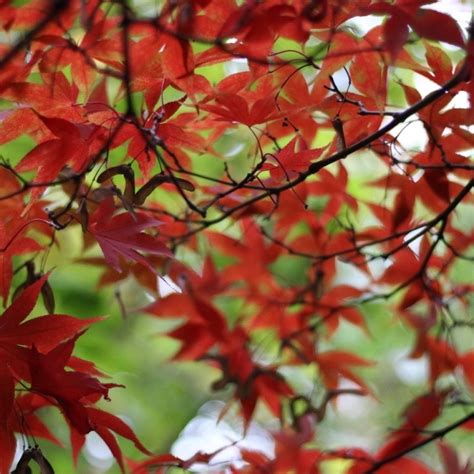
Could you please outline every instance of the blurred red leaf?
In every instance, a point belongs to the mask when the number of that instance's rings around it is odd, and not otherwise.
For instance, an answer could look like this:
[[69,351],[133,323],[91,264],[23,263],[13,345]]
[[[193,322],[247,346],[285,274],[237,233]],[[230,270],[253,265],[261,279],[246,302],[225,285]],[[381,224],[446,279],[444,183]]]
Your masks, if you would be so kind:
[[133,214],[126,212],[114,216],[115,207],[113,198],[106,198],[90,217],[88,229],[98,242],[103,252],[106,261],[114,270],[121,272],[120,257],[137,262],[155,271],[149,262],[139,251],[146,252],[155,255],[173,256],[172,252],[157,238],[141,230],[160,225],[159,221],[141,213]]

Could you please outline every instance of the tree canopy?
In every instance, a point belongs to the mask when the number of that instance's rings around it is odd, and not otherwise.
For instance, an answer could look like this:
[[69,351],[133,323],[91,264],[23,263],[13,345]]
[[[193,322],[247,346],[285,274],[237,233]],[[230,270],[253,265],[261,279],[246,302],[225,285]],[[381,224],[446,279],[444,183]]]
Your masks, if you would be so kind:
[[[320,473],[469,473],[469,439],[474,429],[474,329],[472,292],[474,100],[474,28],[466,3],[428,0],[265,0],[92,0],[17,0],[0,4],[0,297],[3,302],[0,331],[0,473],[108,472],[153,473],[165,472]],[[179,450],[182,430],[211,399],[213,428],[199,431],[194,445]],[[94,447],[105,445],[114,465],[92,462]],[[225,441],[216,446],[210,435],[224,426]]]

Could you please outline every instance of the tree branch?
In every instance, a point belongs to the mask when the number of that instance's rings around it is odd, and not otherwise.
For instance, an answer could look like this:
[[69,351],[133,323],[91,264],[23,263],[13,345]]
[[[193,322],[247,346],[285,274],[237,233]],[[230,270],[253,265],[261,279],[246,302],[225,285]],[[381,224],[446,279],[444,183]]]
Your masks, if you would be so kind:
[[445,435],[466,423],[474,419],[474,411],[461,419],[442,429],[436,431],[430,436],[394,454],[374,463],[371,468],[364,472],[363,474],[370,474],[374,473],[384,466],[393,462],[418,449],[432,442],[437,439],[444,437]]

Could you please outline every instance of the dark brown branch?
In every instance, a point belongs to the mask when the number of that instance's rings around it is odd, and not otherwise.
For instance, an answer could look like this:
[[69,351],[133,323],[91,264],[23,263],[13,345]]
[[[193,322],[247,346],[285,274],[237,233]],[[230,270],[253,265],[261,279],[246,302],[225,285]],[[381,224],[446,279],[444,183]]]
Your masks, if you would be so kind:
[[414,444],[394,454],[374,463],[371,468],[364,472],[364,474],[371,474],[377,472],[382,467],[393,462],[418,449],[429,444],[435,440],[443,437],[450,432],[458,428],[464,424],[474,419],[474,411],[461,419],[442,429],[435,431],[429,436]]
[[263,192],[226,211],[221,215],[214,219],[200,222],[200,226],[187,235],[192,235],[198,233],[203,229],[211,226],[263,199],[272,195],[277,195],[284,191],[293,188],[304,181],[310,176],[318,173],[318,171],[332,164],[344,159],[350,155],[370,145],[376,140],[380,138],[410,117],[434,102],[456,87],[468,78],[468,63],[466,62],[453,77],[438,89],[432,92],[415,104],[402,111],[386,125],[367,137],[328,157],[317,162],[312,163],[306,171],[293,180],[279,187],[273,188],[268,188]]
[[69,4],[69,0],[56,0],[50,3],[52,3],[50,10],[45,14],[44,18],[40,21],[32,28],[14,45],[10,49],[0,60],[0,70],[2,69],[22,51],[48,24],[60,15],[60,14]]

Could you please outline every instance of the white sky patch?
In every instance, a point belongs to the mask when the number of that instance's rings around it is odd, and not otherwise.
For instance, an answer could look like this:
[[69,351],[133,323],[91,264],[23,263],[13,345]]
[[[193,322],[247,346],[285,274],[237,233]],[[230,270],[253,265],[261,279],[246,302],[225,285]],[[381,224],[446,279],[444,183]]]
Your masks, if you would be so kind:
[[246,144],[242,139],[240,142],[237,142],[233,144],[225,150],[224,156],[229,158],[237,155],[243,151],[247,145]]
[[[472,13],[472,0],[443,0],[433,4],[427,5],[426,9],[427,8],[441,12],[449,15],[457,21],[460,25],[463,31],[467,36],[467,28],[468,28]],[[458,48],[453,46],[453,48],[458,49]]]
[[370,282],[370,280],[364,272],[358,269],[355,265],[344,262],[340,260],[336,260],[336,265],[337,275],[334,282],[334,285],[349,285],[361,289],[365,288]]
[[88,462],[93,466],[101,471],[98,472],[103,472],[110,468],[114,464],[114,459],[112,454],[110,450],[103,440],[94,432],[91,432],[86,435],[85,449],[84,454]]
[[209,401],[202,406],[196,417],[188,423],[171,449],[171,453],[183,459],[188,459],[198,452],[211,453],[227,446],[229,447],[224,449],[214,457],[209,465],[193,465],[193,472],[215,472],[214,468],[224,468],[225,464],[232,463],[238,466],[241,465],[241,456],[239,447],[261,452],[270,458],[274,456],[274,443],[272,438],[266,430],[256,423],[252,421],[245,437],[242,437],[242,431],[233,426],[225,420],[218,422],[219,415],[224,406],[224,402],[214,401]]
[[158,276],[157,280],[159,293],[162,298],[174,293],[181,293],[182,291],[180,287],[168,276]]
[[375,27],[380,25],[383,21],[383,16],[375,15],[368,15],[366,16],[360,16],[354,17],[349,20],[345,22],[345,26],[349,26],[350,28],[354,28],[357,32],[363,35],[367,33]]
[[393,361],[393,366],[396,374],[401,381],[409,385],[428,384],[429,370],[429,363],[427,357],[423,356],[417,359],[409,358],[407,352],[404,351],[394,354]]
[[[414,116],[410,119],[415,121],[401,123],[392,129],[390,133],[395,137],[403,148],[408,151],[419,150],[423,150],[426,146],[429,140],[428,135],[421,121],[415,120],[417,116]],[[403,160],[403,155],[399,157]]]
[[424,96],[435,90],[439,89],[439,85],[427,78],[419,74],[414,74],[414,88],[417,90]]
[[230,75],[235,74],[241,72],[249,71],[249,67],[248,62],[246,58],[236,58],[231,60],[224,63],[224,70],[226,74],[226,75]]
[[[419,257],[420,247],[423,237],[424,234],[409,243],[409,247],[414,253],[417,257]],[[409,232],[404,238],[404,242],[408,241],[420,232],[420,228],[411,232]]]
[[370,272],[374,279],[378,279],[382,276],[385,271],[385,269],[384,260],[379,258],[380,259],[371,260],[368,264],[368,265]]
[[470,108],[469,94],[465,91],[459,91],[453,98],[449,103],[443,110],[443,111],[448,110],[454,108]]
[[22,455],[24,451],[24,448],[23,443],[19,442],[17,438],[16,450],[12,464],[12,468],[16,466]]
[[[332,76],[339,90],[344,93],[351,90],[350,85],[349,77],[348,74],[343,70],[345,69],[340,69],[339,71],[335,72]],[[354,90],[353,86],[352,88],[352,92]]]
[[[372,397],[365,395],[365,396],[350,394],[340,394],[336,400],[336,407],[337,414],[343,418],[349,418],[356,419],[368,415],[374,408],[377,404]],[[347,389],[360,390],[360,386],[351,381],[346,379],[342,379],[339,385],[338,389]]]

